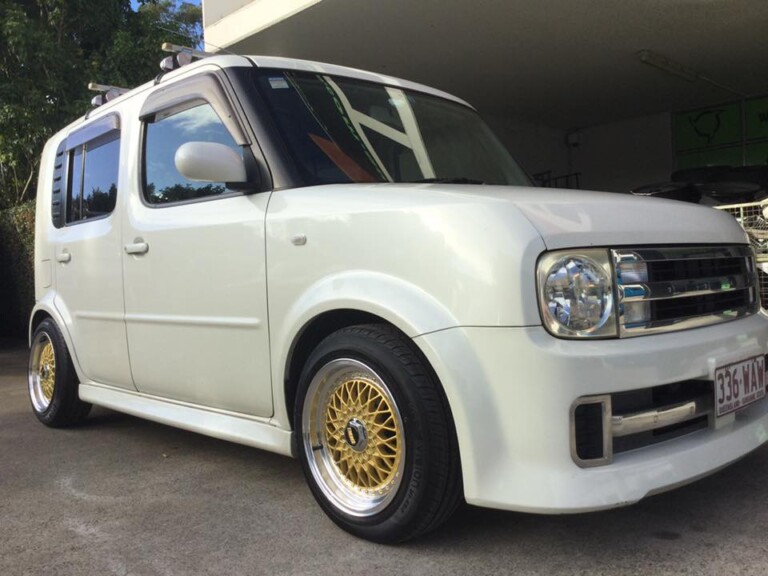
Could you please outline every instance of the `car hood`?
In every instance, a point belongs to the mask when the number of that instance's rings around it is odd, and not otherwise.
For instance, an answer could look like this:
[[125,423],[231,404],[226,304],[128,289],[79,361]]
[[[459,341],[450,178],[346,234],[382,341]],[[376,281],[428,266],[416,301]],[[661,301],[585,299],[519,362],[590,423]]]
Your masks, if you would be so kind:
[[628,194],[574,190],[496,186],[444,186],[443,190],[462,195],[468,194],[494,202],[512,203],[532,224],[550,250],[571,247],[664,244],[744,243],[748,241],[746,234],[733,217],[726,213],[712,208],[673,200],[632,196]]

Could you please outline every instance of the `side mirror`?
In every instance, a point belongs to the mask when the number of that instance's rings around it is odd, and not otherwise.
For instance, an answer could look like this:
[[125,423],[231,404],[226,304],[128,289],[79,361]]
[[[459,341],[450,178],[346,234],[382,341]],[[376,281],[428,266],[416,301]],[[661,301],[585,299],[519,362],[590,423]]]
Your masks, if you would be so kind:
[[189,180],[207,182],[244,183],[247,179],[246,169],[243,159],[230,147],[221,143],[192,141],[185,143],[177,149],[174,160],[176,168],[180,174]]

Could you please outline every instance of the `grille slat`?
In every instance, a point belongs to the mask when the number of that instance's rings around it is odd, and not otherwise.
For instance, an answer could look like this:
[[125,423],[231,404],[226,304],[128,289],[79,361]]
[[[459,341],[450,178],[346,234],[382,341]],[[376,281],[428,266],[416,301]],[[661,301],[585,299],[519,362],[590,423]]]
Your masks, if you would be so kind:
[[745,273],[745,263],[744,258],[720,258],[711,260],[697,259],[687,260],[657,261],[648,263],[648,273],[650,282],[666,281],[687,280],[718,276],[736,275]]
[[678,247],[627,249],[613,249],[619,298],[619,320],[621,337],[628,337],[680,330],[720,323],[756,313],[759,307],[756,268],[752,251],[748,246],[715,246],[711,247]]
[[732,293],[712,294],[703,296],[680,299],[661,300],[653,302],[651,310],[652,321],[683,319],[696,316],[715,314],[735,313],[740,309],[749,307],[749,290],[741,290]]
[[646,284],[623,284],[623,298],[624,302],[679,298],[684,298],[715,293],[746,289],[754,286],[754,276],[740,274],[736,275],[678,280],[671,280],[660,282],[650,282]]

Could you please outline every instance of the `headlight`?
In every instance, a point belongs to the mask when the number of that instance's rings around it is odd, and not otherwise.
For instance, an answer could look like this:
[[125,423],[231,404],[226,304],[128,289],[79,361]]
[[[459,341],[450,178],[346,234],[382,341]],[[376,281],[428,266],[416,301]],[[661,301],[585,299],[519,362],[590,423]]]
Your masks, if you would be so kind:
[[537,274],[541,314],[545,327],[554,335],[572,338],[595,337],[617,337],[617,327],[614,313],[613,276],[608,250],[590,250],[550,252],[539,259]]

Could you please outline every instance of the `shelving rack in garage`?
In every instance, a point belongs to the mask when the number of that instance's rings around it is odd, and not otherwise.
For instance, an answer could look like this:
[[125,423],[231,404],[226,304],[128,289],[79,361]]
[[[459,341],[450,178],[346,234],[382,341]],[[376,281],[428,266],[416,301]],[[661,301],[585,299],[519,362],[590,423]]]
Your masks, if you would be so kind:
[[747,233],[751,244],[754,250],[758,267],[758,272],[760,283],[760,292],[762,307],[768,309],[768,198],[759,202],[715,206],[715,208],[725,211],[734,216]]

